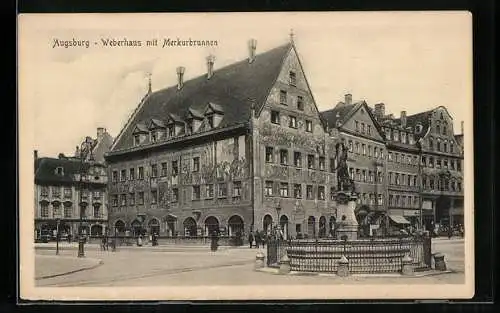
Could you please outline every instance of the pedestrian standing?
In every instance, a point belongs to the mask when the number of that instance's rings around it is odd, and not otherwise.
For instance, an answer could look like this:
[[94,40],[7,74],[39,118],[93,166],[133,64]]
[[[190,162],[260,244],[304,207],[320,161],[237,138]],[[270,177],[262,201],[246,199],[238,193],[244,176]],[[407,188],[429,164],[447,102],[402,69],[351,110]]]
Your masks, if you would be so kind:
[[254,239],[254,235],[252,231],[249,234],[248,240],[249,242],[249,247],[252,248],[253,246]]
[[217,251],[218,247],[218,239],[217,232],[215,231],[213,231],[211,237],[211,251],[213,252]]
[[257,250],[260,246],[261,242],[261,236],[259,232],[257,231],[255,235],[255,241]]
[[142,235],[139,235],[137,241],[137,246],[142,246]]

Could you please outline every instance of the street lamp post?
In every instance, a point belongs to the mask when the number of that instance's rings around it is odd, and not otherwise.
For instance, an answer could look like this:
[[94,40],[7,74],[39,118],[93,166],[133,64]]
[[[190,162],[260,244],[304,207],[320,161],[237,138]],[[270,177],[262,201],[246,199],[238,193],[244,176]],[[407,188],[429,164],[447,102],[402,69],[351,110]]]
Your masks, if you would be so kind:
[[[280,231],[281,230],[280,227],[281,227],[280,220],[280,215],[281,207],[279,203],[278,204],[276,208],[277,216],[277,221],[276,225],[277,223],[276,231]],[[279,239],[279,233],[275,234],[277,235],[277,239]]]
[[59,228],[60,220],[61,219],[57,218],[56,223],[56,255],[59,255]]

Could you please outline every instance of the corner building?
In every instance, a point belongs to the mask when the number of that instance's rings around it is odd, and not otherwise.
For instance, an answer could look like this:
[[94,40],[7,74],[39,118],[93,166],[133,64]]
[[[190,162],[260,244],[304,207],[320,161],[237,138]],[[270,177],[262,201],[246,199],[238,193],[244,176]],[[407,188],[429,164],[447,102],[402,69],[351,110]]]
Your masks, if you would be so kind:
[[300,233],[312,236],[327,236],[335,219],[335,202],[331,199],[336,186],[333,161],[336,139],[334,132],[330,134],[319,114],[293,42],[256,55],[256,40],[250,40],[248,58],[214,71],[214,57],[207,57],[207,74],[184,82],[185,67],[177,67],[177,85],[154,92],[150,88],[118,136],[106,157],[109,166],[110,226],[120,233],[129,230],[136,234],[157,232],[161,235],[178,236],[205,236],[214,231],[230,236],[240,232],[247,234],[250,230],[267,230],[279,223],[286,237]]

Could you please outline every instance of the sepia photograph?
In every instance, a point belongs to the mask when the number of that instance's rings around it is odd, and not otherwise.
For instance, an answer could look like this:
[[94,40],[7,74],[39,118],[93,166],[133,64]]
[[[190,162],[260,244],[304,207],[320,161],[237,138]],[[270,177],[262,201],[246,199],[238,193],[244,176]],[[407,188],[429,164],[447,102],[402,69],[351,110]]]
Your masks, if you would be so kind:
[[471,298],[474,294],[474,266],[472,16],[464,11],[416,12],[320,12],[99,14],[22,14],[18,17],[19,151],[19,244],[20,298],[28,300],[227,300],[312,299],[422,299]]

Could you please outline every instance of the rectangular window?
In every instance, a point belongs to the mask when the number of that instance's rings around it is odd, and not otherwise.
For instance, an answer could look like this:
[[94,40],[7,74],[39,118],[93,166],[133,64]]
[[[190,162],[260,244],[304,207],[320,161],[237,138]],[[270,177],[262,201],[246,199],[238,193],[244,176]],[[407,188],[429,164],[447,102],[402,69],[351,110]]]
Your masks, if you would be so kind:
[[301,224],[296,224],[296,232],[297,234],[301,233]]
[[192,186],[192,200],[199,200],[201,196],[200,191],[200,187],[199,185],[196,185]]
[[158,176],[158,168],[157,164],[152,164],[151,167],[151,177],[155,178],[156,177]]
[[443,167],[447,169],[448,167],[448,160],[443,160]]
[[173,137],[175,134],[175,129],[174,125],[169,125],[168,128],[168,135],[169,137]]
[[56,198],[60,198],[61,196],[61,191],[60,187],[52,187],[52,197]]
[[120,196],[120,200],[121,206],[126,206],[126,196],[127,195],[123,194],[121,195]]
[[285,165],[289,164],[288,163],[288,151],[286,150],[280,150],[280,164]]
[[364,144],[362,144],[362,154],[365,155],[366,155],[366,145]]
[[219,183],[218,188],[218,197],[221,198],[227,197],[227,184],[225,183]]
[[367,131],[368,135],[371,135],[371,125],[368,125],[367,127]]
[[268,196],[272,196],[273,194],[273,182],[271,181],[266,181],[265,184],[265,195]]
[[319,165],[319,169],[323,171],[325,170],[325,158],[323,157],[319,157],[319,161],[318,159]]
[[383,182],[383,179],[382,172],[378,172],[377,176],[378,174],[378,182],[381,183]]
[[95,206],[93,209],[93,217],[96,218],[100,218],[101,216],[100,208],[99,206]]
[[325,200],[325,187],[323,186],[318,186],[318,200]]
[[379,156],[378,150],[375,146],[373,150],[374,150],[374,157],[376,158],[380,157]]
[[172,161],[172,176],[177,176],[179,172],[178,161]]
[[122,170],[121,171],[120,179],[122,182],[127,180],[126,170],[124,169]]
[[294,166],[299,167],[301,167],[301,153],[299,152],[294,152]]
[[269,163],[273,163],[274,161],[274,149],[271,147],[266,147],[265,150],[266,155],[265,153],[266,162]]
[[355,144],[355,153],[359,154],[360,152],[360,145],[357,141]]
[[309,199],[313,199],[313,186],[311,185],[307,185],[306,188],[306,198]]
[[242,186],[241,182],[237,181],[236,180],[233,184],[233,197],[241,197],[241,190]]
[[349,174],[350,178],[354,180],[354,172],[353,168],[349,168]]
[[129,171],[129,180],[135,180],[135,168],[130,168]]
[[355,128],[356,132],[359,132],[360,130],[359,126],[359,122],[357,121],[355,121]]
[[363,180],[363,182],[367,182],[367,171],[366,170],[362,170]]
[[394,176],[392,172],[389,172],[388,176],[389,180],[389,181],[390,184],[394,184],[394,179],[393,181]]
[[394,153],[390,152],[388,154],[388,160],[391,161],[393,160],[393,154]]
[[70,218],[72,217],[73,207],[70,205],[65,205],[64,208],[64,217],[66,218]]
[[280,124],[280,113],[277,111],[271,111],[271,123],[278,124]]
[[287,105],[287,92],[283,90],[281,90],[280,93],[280,104],[285,105]]
[[331,187],[330,190],[330,199],[331,201],[335,201],[336,200],[335,196],[336,194],[335,187]]
[[369,144],[368,149],[368,156],[371,157],[372,155],[372,148]]
[[61,213],[60,210],[61,210],[60,208],[60,204],[53,204],[53,213],[54,217],[59,217]]
[[48,197],[49,193],[49,188],[46,186],[41,186],[41,193],[40,191],[41,197]]
[[151,193],[151,204],[156,204],[157,202],[158,197],[158,193],[157,190],[152,190]]
[[306,120],[306,131],[308,132],[312,132],[312,121]]
[[143,180],[144,178],[144,169],[141,165],[138,169],[138,178],[139,180]]
[[308,169],[314,169],[314,155],[309,154],[307,157],[307,163]]
[[144,203],[144,192],[139,192],[138,195],[138,203],[139,205],[143,205]]
[[330,164],[330,171],[331,173],[335,172],[336,164],[335,160],[336,161],[334,158],[330,158],[329,160]]
[[71,199],[72,195],[72,189],[70,188],[64,188],[64,198],[67,199]]
[[362,180],[361,171],[360,169],[356,169],[356,175],[355,180],[360,181]]
[[152,131],[150,135],[151,139],[151,143],[152,141],[153,143],[157,141],[157,133],[156,131]]
[[436,159],[436,168],[440,168],[441,166],[441,159]]
[[289,74],[289,84],[293,86],[296,86],[296,73],[292,71],[290,71]]
[[101,197],[101,192],[99,191],[94,191],[93,194],[93,198],[96,199],[100,199]]
[[179,192],[178,188],[173,188],[172,191],[172,202],[174,202],[174,203],[179,201]]
[[380,158],[383,159],[384,157],[384,151],[381,147],[380,152]]
[[136,145],[136,146],[140,144],[140,135],[134,135],[134,145]]
[[168,163],[164,162],[162,163],[161,164],[161,175],[162,177],[167,176],[167,164]]
[[294,184],[294,198],[298,199],[302,198],[302,191],[301,184]]
[[200,168],[200,158],[198,157],[194,157],[193,160],[193,172],[199,172]]
[[213,184],[208,184],[210,185],[206,185],[206,193],[205,197],[210,199],[214,197],[214,188]]
[[297,96],[297,109],[302,111],[304,110],[304,106],[303,97],[301,96]]
[[294,116],[289,116],[289,127],[292,128],[297,128],[297,118]]
[[280,196],[283,197],[287,197],[289,196],[288,193],[289,188],[288,183],[280,183]]
[[129,203],[131,206],[135,205],[135,193],[129,193]]
[[41,217],[45,217],[45,218],[49,217],[49,208],[47,203],[42,203],[41,206]]
[[374,175],[372,171],[369,171],[369,181],[370,183],[374,183]]
[[117,182],[118,180],[118,173],[116,170],[112,172],[112,180],[113,182]]
[[361,133],[363,133],[364,135],[365,131],[365,124],[363,123],[361,123]]
[[188,134],[192,134],[193,132],[193,120],[188,120],[186,123],[186,133]]
[[378,205],[382,205],[383,203],[383,196],[384,195],[380,194],[378,196]]

